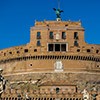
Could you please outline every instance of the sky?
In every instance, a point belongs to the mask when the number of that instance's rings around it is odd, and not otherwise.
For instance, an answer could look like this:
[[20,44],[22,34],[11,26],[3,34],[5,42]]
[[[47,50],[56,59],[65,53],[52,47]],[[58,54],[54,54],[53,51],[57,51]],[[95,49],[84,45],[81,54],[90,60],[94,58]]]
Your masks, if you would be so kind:
[[[15,46],[18,46],[23,45],[29,43],[30,39],[30,27],[34,26],[35,19],[36,20],[40,21],[47,20],[55,20],[56,18],[55,11],[54,13],[53,8],[58,8],[58,0],[0,0],[0,49],[3,49]],[[65,12],[61,14],[61,16],[63,21],[71,20],[72,21],[77,21],[81,20],[82,24],[82,25],[85,29],[85,41],[90,44],[100,44],[100,0],[60,0],[60,8]]]

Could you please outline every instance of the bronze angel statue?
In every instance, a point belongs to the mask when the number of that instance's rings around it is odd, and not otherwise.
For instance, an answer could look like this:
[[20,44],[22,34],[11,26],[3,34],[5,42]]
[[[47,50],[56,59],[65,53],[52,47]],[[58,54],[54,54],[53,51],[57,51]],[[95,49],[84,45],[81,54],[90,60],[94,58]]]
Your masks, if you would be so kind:
[[61,13],[64,11],[59,9],[53,8],[54,12],[55,11],[57,18],[61,18]]

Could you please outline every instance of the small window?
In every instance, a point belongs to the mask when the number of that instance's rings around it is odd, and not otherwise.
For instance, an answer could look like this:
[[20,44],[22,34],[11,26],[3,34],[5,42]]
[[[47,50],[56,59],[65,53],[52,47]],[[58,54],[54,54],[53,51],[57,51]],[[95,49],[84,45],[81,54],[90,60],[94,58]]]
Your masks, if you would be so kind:
[[41,42],[39,41],[37,41],[37,46],[41,46]]
[[80,49],[77,49],[77,52],[80,52]]
[[28,65],[31,67],[32,65],[33,64]]
[[37,52],[37,49],[34,49],[34,52]]
[[6,53],[4,53],[4,56],[6,56]]
[[68,24],[64,25],[67,26],[68,26]]
[[97,64],[97,68],[100,68],[99,64],[98,66]]
[[41,33],[39,32],[37,32],[37,39],[41,39]]
[[78,32],[74,32],[74,39],[78,39]]
[[9,52],[9,54],[12,54],[12,52]]
[[56,88],[56,93],[59,93],[60,89],[58,88]]
[[87,52],[91,52],[91,50],[89,49],[87,49]]
[[99,53],[99,50],[96,50],[96,53]]
[[74,46],[79,46],[78,43],[78,41],[74,41]]
[[17,51],[17,54],[21,52]]
[[28,51],[28,49],[25,49],[24,52],[27,53]]
[[62,32],[62,39],[66,39],[66,33],[64,32]]
[[46,25],[49,27],[49,24]]
[[49,34],[49,38],[52,39],[54,38],[53,33],[54,32],[50,32]]

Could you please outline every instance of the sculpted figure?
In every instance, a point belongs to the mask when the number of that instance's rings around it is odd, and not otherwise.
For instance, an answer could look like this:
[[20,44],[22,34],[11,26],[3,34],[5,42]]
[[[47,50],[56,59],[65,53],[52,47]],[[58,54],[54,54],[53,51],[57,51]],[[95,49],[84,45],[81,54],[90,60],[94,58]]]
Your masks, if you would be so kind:
[[1,68],[0,71],[0,98],[1,96],[1,95],[4,91],[6,87],[6,82],[3,76],[1,75],[3,70]]
[[57,18],[61,18],[61,12],[62,14],[63,10],[53,8],[54,12],[55,11]]
[[89,100],[89,94],[85,88],[82,93],[83,95],[83,100]]

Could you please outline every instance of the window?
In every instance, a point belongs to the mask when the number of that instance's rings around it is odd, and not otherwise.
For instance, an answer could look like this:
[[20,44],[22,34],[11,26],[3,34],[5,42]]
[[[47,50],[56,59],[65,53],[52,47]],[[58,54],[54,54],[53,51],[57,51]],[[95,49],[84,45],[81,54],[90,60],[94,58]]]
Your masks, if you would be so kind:
[[37,52],[37,49],[34,49],[34,52]]
[[6,56],[6,53],[4,53],[4,56]]
[[77,52],[80,52],[80,49],[77,49]]
[[41,44],[39,40],[37,42],[37,46],[41,46]]
[[66,51],[66,44],[61,44],[61,51]]
[[54,43],[52,44],[48,44],[48,51],[67,51],[67,44],[65,43],[66,44],[58,43]]
[[21,52],[17,51],[17,54]]
[[66,33],[64,32],[62,32],[62,39],[66,39]]
[[64,25],[67,26],[68,26],[68,24]]
[[78,39],[78,32],[74,32],[74,39]]
[[96,53],[99,53],[99,50],[96,50]]
[[49,35],[49,39],[53,39],[53,32],[50,32]]
[[60,89],[58,88],[56,88],[56,93],[59,93]]
[[98,66],[97,64],[97,68],[100,68],[99,64]]
[[28,51],[28,49],[25,49],[24,52],[27,53]]
[[55,51],[60,51],[60,44],[55,44]]
[[41,39],[41,33],[39,32],[37,32],[37,39]]
[[32,65],[33,64],[28,65],[31,67]]
[[54,47],[54,44],[48,44],[48,51],[53,51]]
[[12,52],[9,52],[9,54],[12,54]]
[[87,52],[91,52],[91,50],[89,49],[87,49]]
[[74,41],[74,46],[78,46],[78,41]]

